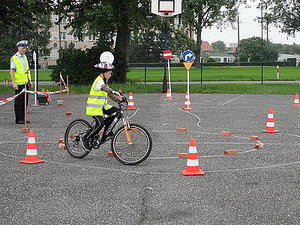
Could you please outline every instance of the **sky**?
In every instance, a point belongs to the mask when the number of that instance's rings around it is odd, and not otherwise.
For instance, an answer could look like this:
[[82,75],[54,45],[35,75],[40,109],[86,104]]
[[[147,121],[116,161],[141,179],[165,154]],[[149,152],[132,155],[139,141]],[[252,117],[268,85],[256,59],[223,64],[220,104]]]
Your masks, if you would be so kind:
[[[251,8],[246,8],[245,6],[241,6],[239,10],[240,18],[240,40],[247,38],[250,38],[254,36],[261,37],[261,25],[256,18],[260,16],[261,12],[259,8],[258,10],[256,7],[257,3],[258,5],[257,1],[253,3],[248,2]],[[202,40],[207,41],[211,44],[213,42],[219,41],[223,41],[228,47],[230,43],[238,43],[238,38],[237,29],[233,29],[231,25],[229,25],[225,28],[219,29],[215,27],[209,28],[204,30],[203,33]],[[269,40],[273,43],[291,44],[295,43],[300,45],[300,33],[298,32],[295,37],[289,36],[281,32],[279,28],[277,28],[272,24],[269,29]],[[264,39],[266,39],[266,32],[264,32]],[[237,27],[237,24],[234,25]]]

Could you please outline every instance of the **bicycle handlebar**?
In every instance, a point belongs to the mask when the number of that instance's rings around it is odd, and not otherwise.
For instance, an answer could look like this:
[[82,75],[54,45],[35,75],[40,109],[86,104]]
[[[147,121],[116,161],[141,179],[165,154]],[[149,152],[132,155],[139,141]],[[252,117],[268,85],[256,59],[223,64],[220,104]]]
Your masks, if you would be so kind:
[[[126,96],[122,93],[119,94],[121,95],[122,99],[118,104],[119,104],[119,108],[122,110],[126,109],[128,105],[128,101]],[[123,104],[124,103],[126,104]]]

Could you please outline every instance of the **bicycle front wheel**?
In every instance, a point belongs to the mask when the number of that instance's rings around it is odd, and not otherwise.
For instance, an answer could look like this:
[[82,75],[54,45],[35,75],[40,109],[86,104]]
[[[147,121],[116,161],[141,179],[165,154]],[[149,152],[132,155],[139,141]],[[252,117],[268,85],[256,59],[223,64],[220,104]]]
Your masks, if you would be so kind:
[[65,137],[64,139],[68,153],[75,158],[82,158],[89,154],[90,151],[88,151],[84,148],[83,144],[82,139],[87,132],[91,127],[91,125],[86,121],[82,119],[79,119],[72,121],[67,128],[65,133]]
[[126,165],[135,165],[140,163],[144,161],[149,156],[152,149],[152,140],[150,135],[148,131],[143,127],[139,125],[135,124],[131,124],[128,130],[131,139],[131,143],[128,143],[126,136],[125,130],[124,126],[119,128],[115,133],[112,139],[111,145],[112,151],[116,159],[120,162]]

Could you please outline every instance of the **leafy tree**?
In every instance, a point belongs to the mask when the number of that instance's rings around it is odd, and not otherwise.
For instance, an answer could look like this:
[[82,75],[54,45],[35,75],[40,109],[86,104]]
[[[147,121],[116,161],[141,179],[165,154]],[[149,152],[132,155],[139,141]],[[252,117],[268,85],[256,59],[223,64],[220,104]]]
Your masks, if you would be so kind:
[[188,49],[194,52],[196,49],[196,44],[194,40],[188,37],[188,35],[186,31],[179,29],[174,29],[176,30],[172,31],[172,34],[169,40],[169,48],[175,56],[176,55],[180,57],[180,56],[182,52],[183,51]]
[[19,41],[24,39],[29,41],[29,45],[30,49],[28,56],[30,56],[32,50],[37,49],[41,52],[40,53],[46,54],[50,51],[47,47],[50,37],[49,28],[51,27],[50,14],[51,12],[50,7],[47,1],[37,1],[29,0],[25,1],[19,0],[13,1],[3,0],[0,5],[1,14],[0,15],[0,23],[1,27],[0,38],[0,49],[1,53],[0,58],[0,65],[9,65],[9,59],[16,51],[16,43]]
[[238,4],[246,1],[242,0],[187,0],[183,2],[183,23],[195,30],[197,38],[196,42],[197,46],[195,53],[196,57],[196,65],[199,64],[200,54],[200,48],[202,40],[202,32],[203,28],[211,27],[216,24],[222,24],[227,21],[234,22],[237,14]]
[[108,50],[112,47],[107,43],[103,42],[95,46],[90,49],[84,50],[79,49],[75,49],[75,45],[71,43],[68,48],[60,50],[60,56],[57,61],[57,65],[54,70],[51,76],[53,80],[58,82],[59,78],[60,72],[65,76],[69,76],[69,80],[71,84],[90,84],[96,78],[98,74],[98,70],[93,66],[99,62],[99,52],[103,52]]
[[273,43],[272,42],[271,47],[276,50],[280,53],[285,54],[300,54],[300,49],[299,45],[297,45],[294,43],[293,45],[281,44],[277,44]]
[[222,41],[216,41],[218,42],[214,42],[213,41],[212,46],[214,50],[214,52],[223,53],[226,51],[226,46],[224,42]]
[[122,83],[126,82],[126,72],[128,68],[129,54],[130,35],[132,31],[137,31],[146,24],[149,27],[153,27],[158,20],[155,16],[150,14],[150,0],[84,0],[80,1],[76,0],[59,0],[54,5],[57,13],[64,16],[68,16],[70,19],[69,25],[73,27],[75,33],[80,36],[84,36],[84,33],[88,32],[100,37],[101,40],[115,40],[115,45],[114,50],[115,60],[114,64],[116,68],[114,77],[118,80],[115,81]]
[[288,0],[284,1],[280,0],[263,0],[262,3],[269,11],[270,12],[266,14],[266,16],[269,20],[270,21],[274,23],[279,27],[280,27],[282,31],[290,35],[294,35],[296,32],[300,31],[300,1],[292,0]]
[[130,62],[159,62],[161,59],[160,53],[161,54],[163,50],[162,45],[163,47],[163,42],[162,38],[160,34],[153,30],[143,30],[143,31],[136,33],[131,36],[130,45],[130,51],[129,58]]
[[[254,37],[250,38],[241,40],[240,45],[240,56],[241,62],[249,62],[268,61],[273,61],[277,60],[278,56],[278,52],[270,47],[270,46],[266,41],[259,37]],[[236,58],[237,56],[237,52],[235,52],[234,54]]]

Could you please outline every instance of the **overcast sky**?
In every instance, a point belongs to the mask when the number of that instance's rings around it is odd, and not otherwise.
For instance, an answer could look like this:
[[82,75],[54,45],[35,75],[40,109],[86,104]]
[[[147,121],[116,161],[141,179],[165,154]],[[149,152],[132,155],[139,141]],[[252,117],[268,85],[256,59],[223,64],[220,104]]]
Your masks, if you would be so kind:
[[[239,11],[240,15],[240,40],[247,38],[252,38],[250,37],[256,36],[261,37],[261,25],[256,18],[260,16],[260,9],[256,9],[257,2],[253,3],[248,3],[252,8],[247,8],[244,6],[240,7]],[[230,43],[238,43],[237,29],[232,29],[230,24],[228,27],[221,30],[216,28],[206,29],[203,32],[202,40],[207,41],[210,43],[215,42],[220,40],[224,42],[228,47]],[[291,44],[295,43],[300,45],[300,33],[298,32],[295,37],[288,36],[280,31],[280,29],[273,27],[275,26],[270,26],[269,31],[269,40],[274,43]],[[264,39],[266,39],[266,32],[264,32]],[[237,24],[234,25],[237,27]]]

